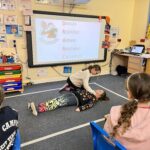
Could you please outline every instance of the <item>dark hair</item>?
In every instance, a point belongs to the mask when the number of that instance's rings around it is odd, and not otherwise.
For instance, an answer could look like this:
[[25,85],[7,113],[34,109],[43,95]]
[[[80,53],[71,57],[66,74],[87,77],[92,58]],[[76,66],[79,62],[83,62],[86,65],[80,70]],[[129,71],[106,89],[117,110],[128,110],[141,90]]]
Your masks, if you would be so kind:
[[0,106],[4,100],[4,91],[2,86],[0,84]]
[[101,71],[101,67],[99,65],[95,64],[96,65],[91,65],[86,68],[82,69],[82,71],[84,71],[88,69],[90,72],[93,68],[97,71]]
[[122,133],[120,134],[124,134],[129,127],[130,127],[131,123],[131,117],[133,116],[137,109],[138,102],[146,102],[150,101],[150,75],[149,75],[145,73],[136,73],[131,75],[127,78],[126,85],[127,89],[130,92],[133,99],[134,100],[130,101],[122,106],[120,118],[118,120],[118,124],[115,126],[113,128],[112,136],[116,136],[120,127],[122,127]]
[[106,101],[110,99],[107,97],[105,90],[99,99],[98,97],[98,101]]

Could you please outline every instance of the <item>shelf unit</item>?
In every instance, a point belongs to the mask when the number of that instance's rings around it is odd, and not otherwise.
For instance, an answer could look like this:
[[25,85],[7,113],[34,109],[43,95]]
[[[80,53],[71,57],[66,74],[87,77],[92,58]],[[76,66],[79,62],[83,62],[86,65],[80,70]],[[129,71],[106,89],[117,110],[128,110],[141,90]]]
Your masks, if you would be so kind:
[[0,85],[1,83],[4,89],[5,93],[19,91],[22,93],[23,93],[22,75],[22,65],[20,64],[9,64],[5,63],[7,64],[0,64]]

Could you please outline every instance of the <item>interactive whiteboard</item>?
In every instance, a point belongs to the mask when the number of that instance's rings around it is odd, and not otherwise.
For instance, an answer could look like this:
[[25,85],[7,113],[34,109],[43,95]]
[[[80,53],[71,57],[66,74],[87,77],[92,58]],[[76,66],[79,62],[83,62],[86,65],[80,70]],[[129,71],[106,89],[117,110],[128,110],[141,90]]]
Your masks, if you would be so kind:
[[105,37],[104,32],[106,23],[105,19],[101,19],[97,16],[82,15],[72,14],[45,12],[38,11],[34,11],[33,15],[31,18],[32,32],[27,31],[27,39],[28,59],[28,63],[30,67],[37,67],[55,65],[71,64],[80,63],[93,62],[104,61],[106,58],[106,49],[102,47],[102,43]]

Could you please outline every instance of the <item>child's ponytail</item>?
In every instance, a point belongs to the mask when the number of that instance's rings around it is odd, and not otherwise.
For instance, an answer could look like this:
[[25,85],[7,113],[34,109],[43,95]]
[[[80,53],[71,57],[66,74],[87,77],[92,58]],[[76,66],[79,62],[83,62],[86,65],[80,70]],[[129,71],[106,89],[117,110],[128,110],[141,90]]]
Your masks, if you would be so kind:
[[113,136],[115,137],[118,133],[118,128],[122,127],[121,130],[122,128],[121,134],[124,134],[129,127],[130,127],[131,123],[131,117],[133,116],[137,109],[137,104],[139,103],[135,100],[131,100],[133,101],[130,101],[122,106],[121,114],[119,120],[118,118],[118,123],[115,127],[114,125],[112,135]]

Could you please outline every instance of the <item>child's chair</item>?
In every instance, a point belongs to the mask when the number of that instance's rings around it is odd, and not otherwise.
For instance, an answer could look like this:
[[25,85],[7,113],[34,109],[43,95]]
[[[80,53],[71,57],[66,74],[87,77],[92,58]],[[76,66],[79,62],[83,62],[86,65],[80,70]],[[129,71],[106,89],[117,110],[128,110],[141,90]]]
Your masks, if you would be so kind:
[[15,139],[12,150],[20,150],[20,144],[21,142],[19,129],[18,128]]
[[113,139],[110,138],[109,134],[98,125],[94,122],[90,122],[92,132],[93,136],[93,140],[94,150],[127,150],[124,146],[120,144],[117,140]]

